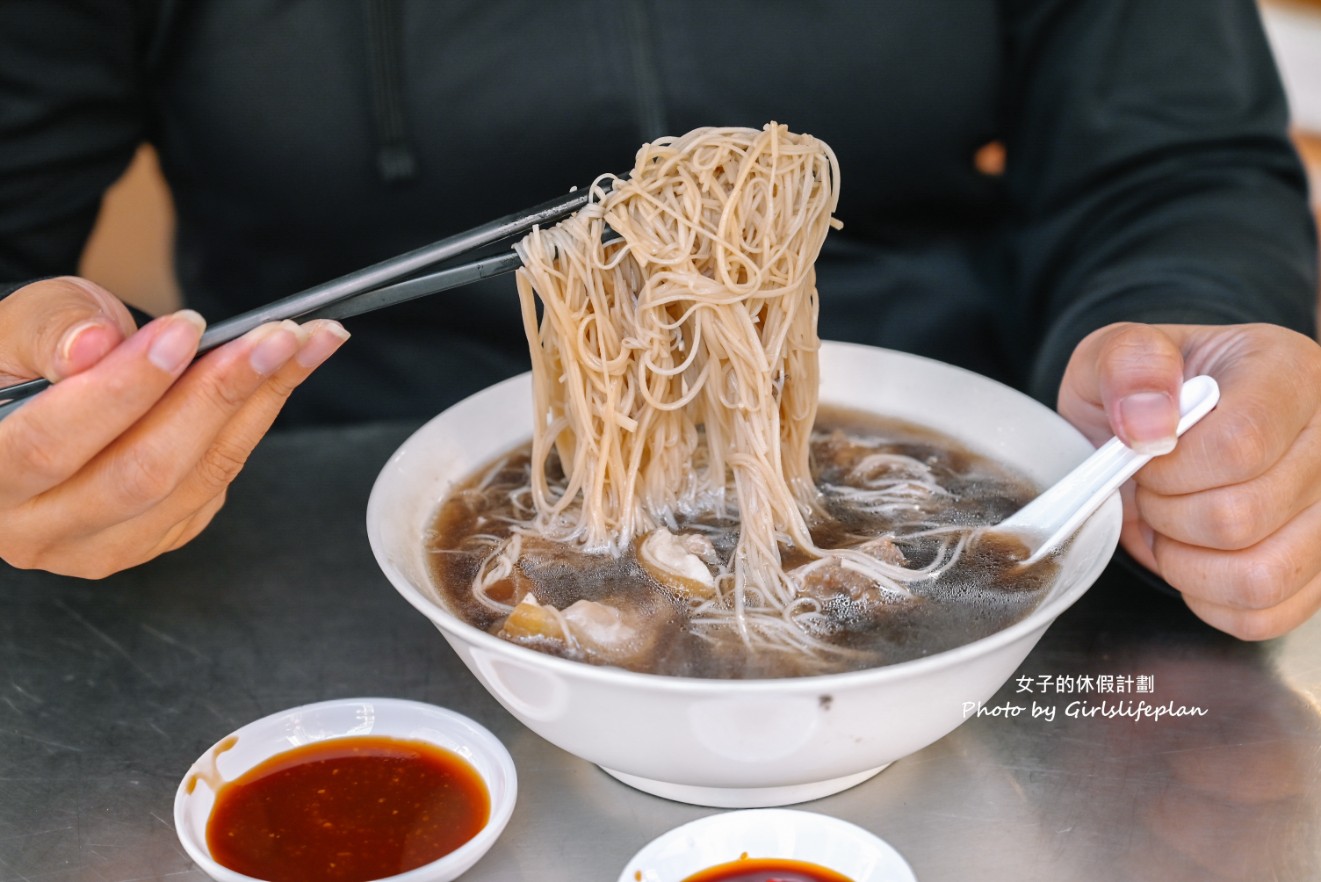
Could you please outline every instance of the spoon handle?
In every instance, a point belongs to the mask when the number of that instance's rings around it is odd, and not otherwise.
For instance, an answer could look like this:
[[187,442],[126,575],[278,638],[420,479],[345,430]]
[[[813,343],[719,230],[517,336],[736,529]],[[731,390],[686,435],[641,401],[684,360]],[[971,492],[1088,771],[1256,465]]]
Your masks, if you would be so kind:
[[[1027,543],[1032,552],[1024,564],[1034,563],[1059,546],[1126,481],[1151,459],[1152,455],[1136,453],[1116,437],[1105,443],[1067,475],[992,530],[996,532],[1011,532]],[[1185,380],[1180,393],[1180,418],[1176,434],[1180,436],[1212,409],[1219,400],[1219,386],[1213,378],[1204,375]]]

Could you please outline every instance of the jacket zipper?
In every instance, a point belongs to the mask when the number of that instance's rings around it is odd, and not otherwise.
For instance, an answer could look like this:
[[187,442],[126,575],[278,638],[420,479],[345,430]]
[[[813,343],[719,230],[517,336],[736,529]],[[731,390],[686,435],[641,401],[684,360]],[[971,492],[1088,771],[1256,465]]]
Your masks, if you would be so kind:
[[648,142],[669,133],[663,97],[662,83],[656,57],[654,29],[647,0],[630,0],[624,7],[624,22],[628,37],[639,126],[642,141]]
[[402,11],[395,0],[364,0],[366,8],[366,53],[378,176],[387,184],[406,181],[416,176],[418,170],[416,157],[408,133],[403,88]]

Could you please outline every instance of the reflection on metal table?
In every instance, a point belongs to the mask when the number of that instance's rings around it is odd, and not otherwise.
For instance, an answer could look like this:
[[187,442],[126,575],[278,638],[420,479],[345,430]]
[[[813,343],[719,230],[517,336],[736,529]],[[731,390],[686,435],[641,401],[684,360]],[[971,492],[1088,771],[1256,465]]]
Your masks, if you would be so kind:
[[[366,542],[363,514],[372,479],[411,427],[380,425],[277,433],[260,446],[215,523],[194,544],[144,566],[97,583],[0,568],[0,882],[125,882],[142,879],[203,880],[177,843],[170,818],[175,787],[193,760],[218,738],[252,720],[285,708],[333,697],[388,696],[416,699],[454,709],[483,723],[508,745],[520,774],[519,802],[505,834],[464,880],[614,880],[632,853],[667,829],[714,812],[637,792],[522,729],[466,671],[429,623],[399,598],[379,571]],[[852,790],[798,807],[854,821],[895,845],[923,882],[973,880],[1315,880],[1321,868],[1321,619],[1266,645],[1243,644],[1197,623],[1177,599],[1155,592],[1114,565],[1081,602],[1058,621],[1001,691],[957,731]]]

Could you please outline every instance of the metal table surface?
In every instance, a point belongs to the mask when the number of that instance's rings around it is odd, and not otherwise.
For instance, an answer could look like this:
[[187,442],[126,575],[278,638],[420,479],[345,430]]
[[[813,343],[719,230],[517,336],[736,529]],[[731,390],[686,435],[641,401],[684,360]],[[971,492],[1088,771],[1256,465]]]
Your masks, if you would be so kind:
[[[432,626],[397,595],[377,569],[367,544],[363,515],[371,481],[410,426],[382,425],[276,434],[261,444],[215,523],[193,545],[97,584],[0,567],[0,882],[125,882],[142,879],[203,880],[177,843],[171,820],[173,793],[190,763],[221,736],[254,719],[292,706],[334,697],[395,696],[432,702],[469,715],[492,729],[510,747],[520,775],[519,802],[505,834],[464,880],[615,880],[632,853],[666,829],[714,812],[638,793],[536,737],[507,714],[464,669]],[[1173,598],[1154,593],[1114,566],[1080,603],[1059,619],[988,707],[1005,711],[972,719],[950,735],[852,790],[799,807],[855,821],[895,845],[921,880],[1163,880],[1321,880],[1321,619],[1268,644],[1243,644],[1202,626]],[[1139,701],[1191,714],[1157,719],[1082,715],[1078,708],[1132,707]]]

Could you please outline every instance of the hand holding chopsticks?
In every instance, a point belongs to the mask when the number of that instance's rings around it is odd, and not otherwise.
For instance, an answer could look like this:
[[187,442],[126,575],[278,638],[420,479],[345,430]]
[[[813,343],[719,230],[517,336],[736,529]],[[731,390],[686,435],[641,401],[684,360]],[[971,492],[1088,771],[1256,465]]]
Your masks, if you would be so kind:
[[[224,503],[228,487],[293,390],[342,344],[347,335],[336,322],[272,322],[193,362],[205,322],[188,310],[157,318],[125,337],[127,318],[99,287],[67,277],[34,283],[0,303],[7,327],[47,338],[39,347],[19,343],[6,351],[6,371],[21,367],[65,378],[0,424],[0,558],[15,566],[96,579],[181,546],[202,530]],[[43,321],[54,325],[52,333],[42,334]]]
[[[59,377],[43,395],[15,399],[0,408],[14,413],[0,425],[0,558],[13,565],[94,579],[130,567],[189,542],[222,507],[229,486],[292,392],[348,337],[338,323],[321,319],[349,316],[516,268],[520,262],[514,253],[462,263],[476,249],[566,215],[588,201],[584,191],[370,267],[203,330],[203,318],[187,310],[151,320],[136,330],[120,302],[93,284],[77,279],[51,279],[31,284],[0,303],[7,348],[0,356],[0,375]],[[0,399],[26,393],[0,390]]]

